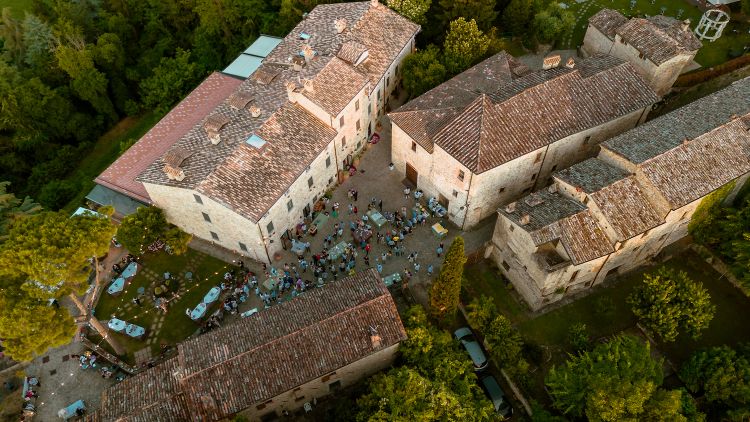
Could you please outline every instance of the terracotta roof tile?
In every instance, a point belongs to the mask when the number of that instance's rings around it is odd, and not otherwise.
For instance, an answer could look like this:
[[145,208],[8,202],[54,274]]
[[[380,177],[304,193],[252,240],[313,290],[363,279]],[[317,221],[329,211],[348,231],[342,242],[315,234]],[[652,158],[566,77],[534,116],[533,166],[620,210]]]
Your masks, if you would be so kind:
[[349,65],[339,58],[334,57],[328,63],[315,77],[312,81],[313,91],[302,90],[303,95],[318,105],[324,110],[334,117],[338,115],[360,91],[364,88],[368,81],[366,76],[353,67]]
[[350,64],[355,64],[367,50],[366,46],[356,41],[351,40],[343,43],[337,55],[338,58]]
[[647,198],[646,194],[641,188],[633,175],[624,179],[618,180],[590,194],[590,198],[597,206],[616,234],[615,240],[622,241],[643,233],[664,222]]
[[702,45],[690,29],[685,30],[681,29],[682,22],[675,19],[663,16],[654,16],[645,19],[641,18],[632,18],[618,28],[616,32],[624,41],[631,45],[653,62],[658,65],[682,54],[691,54],[697,51]]
[[615,31],[627,21],[627,18],[617,11],[615,10],[604,8],[589,18],[588,22],[611,40],[614,40],[615,36]]
[[560,231],[560,239],[566,251],[570,257],[573,263],[577,265],[606,255],[610,253],[614,252],[612,241],[607,237],[603,229],[592,215],[589,210],[586,210],[559,221]]
[[553,176],[581,191],[588,193],[595,192],[617,181],[625,178],[629,175],[626,171],[608,164],[597,158],[590,158],[565,169],[555,172]]
[[149,203],[150,199],[144,187],[136,178],[152,162],[163,154],[198,122],[237,88],[243,82],[235,78],[215,72],[210,75],[200,84],[137,142],[95,179],[97,183],[136,199],[142,202]]

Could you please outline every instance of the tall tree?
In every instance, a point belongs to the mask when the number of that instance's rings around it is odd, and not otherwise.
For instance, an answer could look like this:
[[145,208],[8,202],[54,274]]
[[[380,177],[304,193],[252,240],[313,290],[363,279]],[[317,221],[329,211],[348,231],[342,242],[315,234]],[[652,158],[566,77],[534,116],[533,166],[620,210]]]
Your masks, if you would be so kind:
[[0,182],[0,244],[6,240],[9,227],[19,218],[35,214],[41,211],[41,206],[33,201],[29,196],[22,199],[18,198],[12,193],[7,191],[10,182]]
[[507,318],[499,312],[492,298],[483,295],[479,298],[473,299],[467,308],[467,319],[471,327],[483,334],[485,346],[492,357],[496,360],[499,365],[515,375],[523,376],[528,368],[528,363],[522,358],[523,339]]
[[46,66],[49,66],[52,60],[52,56],[51,52],[55,40],[52,28],[44,21],[35,15],[27,12],[22,23],[23,35],[23,42],[25,46],[25,50],[24,63],[34,68],[41,69]]
[[52,348],[68,343],[75,334],[76,326],[66,308],[57,306],[51,306],[48,301],[31,297],[16,287],[0,288],[0,334],[5,354],[17,361],[28,361]]
[[189,51],[178,49],[174,58],[162,58],[161,63],[153,70],[153,75],[143,80],[140,85],[140,90],[144,105],[148,108],[153,108],[165,110],[182,98],[198,82],[204,71],[197,63],[191,62]]
[[504,9],[502,17],[503,26],[515,36],[518,37],[523,35],[529,32],[533,18],[535,14],[535,4],[534,0],[511,0],[507,7]]
[[464,242],[462,237],[458,236],[453,241],[446,254],[439,274],[429,291],[430,303],[430,309],[433,315],[439,319],[444,319],[447,317],[453,316],[458,306],[464,265],[466,261],[464,250]]
[[21,23],[13,17],[12,10],[8,7],[3,7],[0,16],[0,36],[3,40],[3,46],[11,62],[19,64],[24,54],[23,31]]
[[139,207],[136,212],[125,217],[122,221],[117,231],[117,238],[120,243],[133,253],[138,254],[144,253],[146,247],[158,240],[162,240],[169,246],[173,253],[180,254],[186,252],[188,244],[192,237],[167,221],[162,210],[156,207]]
[[387,0],[387,5],[398,13],[416,23],[421,24],[427,23],[426,22],[425,16],[430,7],[432,0]]
[[690,391],[697,394],[703,393],[706,400],[710,403],[720,406],[723,411],[733,411],[740,415],[750,412],[750,345],[745,345],[736,350],[725,345],[704,350],[694,353],[681,369],[679,375]]
[[655,274],[645,274],[642,285],[636,288],[634,292],[628,297],[628,303],[632,305],[633,312],[642,324],[665,341],[670,342],[675,340],[680,332],[686,332],[694,338],[698,338],[703,330],[707,328],[715,312],[715,307],[711,302],[709,293],[701,284],[690,279],[685,272],[679,272],[663,266]]
[[575,17],[572,12],[564,9],[557,3],[552,2],[545,9],[535,14],[533,19],[532,26],[533,32],[539,42],[547,44],[552,43],[561,39],[565,35],[572,31],[575,26]]
[[412,98],[416,97],[422,94],[444,82],[447,76],[447,72],[444,66],[440,61],[440,51],[436,46],[431,44],[424,50],[419,51],[406,57],[403,63],[403,83],[404,87],[409,93]]
[[478,27],[476,23],[473,19],[468,21],[463,18],[459,18],[449,24],[450,26],[444,42],[444,61],[449,74],[454,75],[459,73],[465,70],[480,60],[485,54],[489,46],[490,40]]
[[682,405],[676,406],[675,402],[682,403],[680,392],[671,392],[658,389],[663,379],[661,362],[652,358],[648,344],[633,336],[620,336],[596,347],[593,351],[570,357],[564,366],[550,370],[546,382],[555,407],[566,415],[581,417],[586,416],[590,421],[642,420],[648,415],[660,414],[661,420],[684,420]]
[[493,25],[497,17],[497,12],[495,12],[496,0],[439,0],[440,10],[439,21],[443,28],[447,28],[450,23],[460,18],[464,18],[467,20],[474,20],[482,31],[488,31]]

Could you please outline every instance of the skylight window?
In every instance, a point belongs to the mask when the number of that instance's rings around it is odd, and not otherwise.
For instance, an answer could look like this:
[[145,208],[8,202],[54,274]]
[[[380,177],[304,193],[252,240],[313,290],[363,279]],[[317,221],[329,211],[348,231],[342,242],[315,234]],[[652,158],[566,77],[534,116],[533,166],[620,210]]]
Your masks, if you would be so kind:
[[246,141],[246,143],[254,147],[259,149],[265,145],[266,141],[257,135],[256,134],[252,134]]
[[305,32],[301,32],[299,38],[303,40],[307,40],[311,38],[311,35]]

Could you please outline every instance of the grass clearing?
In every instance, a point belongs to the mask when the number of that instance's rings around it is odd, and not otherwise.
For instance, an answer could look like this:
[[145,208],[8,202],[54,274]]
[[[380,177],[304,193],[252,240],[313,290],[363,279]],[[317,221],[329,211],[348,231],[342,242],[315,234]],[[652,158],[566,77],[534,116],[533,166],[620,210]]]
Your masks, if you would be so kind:
[[[149,331],[155,319],[164,313],[155,309],[151,300],[143,298],[140,308],[130,303],[138,295],[137,290],[140,286],[145,288],[144,297],[150,297],[152,293],[152,285],[155,280],[161,280],[163,273],[170,272],[176,276],[180,285],[185,284],[186,291],[177,301],[172,303],[161,328],[152,347],[152,353],[156,355],[162,342],[173,345],[187,338],[199,329],[199,325],[185,315],[185,309],[196,306],[209,290],[220,283],[224,273],[230,264],[189,248],[187,253],[177,256],[162,252],[145,254],[140,263],[142,267],[120,295],[112,296],[103,291],[94,313],[103,321],[108,321],[114,314],[117,318],[145,327],[148,333],[144,340],[133,339],[123,334],[114,334],[128,351],[126,361],[134,363],[133,353],[147,346],[146,341],[153,333]],[[193,271],[193,281],[189,282],[182,277],[185,271]],[[216,301],[207,311],[207,315],[213,312],[218,304]],[[105,342],[102,347],[108,347]]]
[[81,160],[76,169],[71,172],[67,179],[77,181],[79,186],[79,193],[63,209],[67,212],[72,212],[78,207],[82,205],[85,197],[95,185],[93,180],[113,162],[120,156],[120,143],[129,139],[139,139],[163,117],[162,113],[152,111],[136,117],[126,117],[119,122],[111,129],[99,138],[85,157]]

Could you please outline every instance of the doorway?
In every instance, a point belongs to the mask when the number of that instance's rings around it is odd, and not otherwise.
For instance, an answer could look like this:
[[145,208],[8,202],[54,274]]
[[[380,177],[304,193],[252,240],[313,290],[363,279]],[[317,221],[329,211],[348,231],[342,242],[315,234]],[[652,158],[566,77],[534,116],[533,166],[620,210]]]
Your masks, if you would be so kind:
[[417,185],[418,177],[418,173],[416,169],[408,163],[406,163],[406,179],[410,182],[416,187]]

